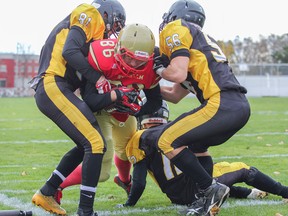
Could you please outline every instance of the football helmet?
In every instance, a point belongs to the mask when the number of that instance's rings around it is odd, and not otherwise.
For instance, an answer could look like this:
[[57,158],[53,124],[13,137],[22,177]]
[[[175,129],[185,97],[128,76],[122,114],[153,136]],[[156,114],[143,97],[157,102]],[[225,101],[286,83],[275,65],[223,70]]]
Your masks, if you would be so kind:
[[197,25],[201,28],[203,28],[205,21],[205,14],[204,10],[200,4],[195,1],[191,0],[179,0],[172,4],[172,5],[167,13],[164,13],[163,18],[162,16],[163,22],[160,24],[159,31],[162,31],[163,27],[170,22],[178,19],[182,19],[190,23],[193,23]]
[[155,46],[155,40],[154,35],[150,29],[146,26],[141,24],[136,23],[134,24],[130,24],[124,27],[120,32],[118,37],[118,41],[115,47],[115,56],[116,62],[121,69],[126,75],[130,75],[145,70],[148,65],[148,61],[153,63],[154,48]]
[[141,116],[138,117],[139,129],[145,129],[144,123],[145,124],[163,124],[168,123],[169,117],[169,107],[166,101],[164,100],[162,100],[162,104],[158,111],[155,112],[151,114],[148,114]]
[[94,0],[92,3],[93,6],[97,8],[97,9],[100,13],[105,23],[106,29],[105,28],[104,38],[109,38],[113,35],[116,39],[118,35],[118,34],[123,27],[125,26],[126,18],[126,13],[124,8],[118,0]]

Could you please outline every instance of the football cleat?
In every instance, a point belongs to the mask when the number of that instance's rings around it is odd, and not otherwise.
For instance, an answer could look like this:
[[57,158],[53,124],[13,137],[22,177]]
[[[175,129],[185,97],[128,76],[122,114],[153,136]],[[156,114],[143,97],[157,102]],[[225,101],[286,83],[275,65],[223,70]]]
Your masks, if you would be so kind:
[[195,201],[189,206],[186,209],[179,211],[180,214],[185,215],[208,216],[213,216],[219,213],[221,205],[222,205],[228,196],[230,191],[229,187],[228,187],[213,180],[213,184],[206,189],[201,191],[197,194],[198,199]]
[[254,187],[251,191],[251,193],[246,197],[249,199],[262,199],[266,197],[267,195],[268,197],[268,193],[257,189],[255,188]]
[[57,203],[53,196],[46,196],[41,193],[39,189],[33,196],[32,199],[32,203],[33,203],[38,206],[39,206],[45,210],[52,213],[59,215],[63,215],[62,216],[66,215],[66,211]]
[[131,181],[131,175],[130,177],[130,181],[129,183],[125,183],[121,181],[118,175],[117,174],[114,178],[114,182],[119,186],[124,189],[127,194],[128,197],[131,189],[132,184]]

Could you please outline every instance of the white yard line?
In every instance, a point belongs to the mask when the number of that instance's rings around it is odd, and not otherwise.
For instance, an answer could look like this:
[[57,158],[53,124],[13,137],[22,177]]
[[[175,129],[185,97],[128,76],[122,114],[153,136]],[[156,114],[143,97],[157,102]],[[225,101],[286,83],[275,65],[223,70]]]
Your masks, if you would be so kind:
[[[11,208],[16,210],[31,211],[33,212],[33,216],[50,216],[53,214],[48,213],[40,208],[35,206],[31,203],[26,203],[16,198],[12,197],[12,198],[2,193],[0,193],[0,203]],[[97,211],[98,215],[101,216],[108,215],[127,215],[133,213],[141,213],[158,212],[170,210],[175,210],[181,208],[178,206],[166,206],[168,207],[146,208],[137,208],[121,209],[113,211]],[[223,208],[234,208],[238,206],[251,206],[272,205],[276,205],[283,204],[283,202],[281,201],[265,200],[237,200],[234,202],[225,202],[222,207]]]
[[217,160],[232,159],[236,159],[251,158],[273,158],[286,157],[284,158],[288,157],[288,154],[270,154],[266,155],[251,155],[235,156],[225,156],[217,157],[213,157],[213,160]]
[[280,205],[284,203],[284,201],[280,200],[279,201],[275,200],[257,200],[249,199],[245,199],[243,200],[236,200],[233,202],[225,202],[221,208],[234,208],[238,206],[254,206],[271,205]]
[[0,193],[0,203],[11,208],[16,210],[31,211],[33,212],[33,216],[35,215],[42,216],[50,216],[53,214],[48,213],[40,208],[35,206],[31,203],[25,203],[18,199],[14,197],[8,197],[7,195]]
[[[16,141],[2,141],[4,140],[0,141],[0,145],[3,144],[21,144],[38,143],[62,143],[73,142],[70,140],[38,140],[20,141],[22,140]],[[268,135],[284,135],[288,136],[288,132],[263,132],[259,133],[254,133],[236,134],[233,136],[244,137],[263,136]],[[15,130],[19,130],[19,127],[18,129]],[[3,129],[4,128],[0,129],[3,130]],[[10,128],[9,129],[10,131]]]
[[0,141],[0,145],[3,144],[24,144],[39,143],[64,143],[73,142],[70,140],[31,140],[29,141]]

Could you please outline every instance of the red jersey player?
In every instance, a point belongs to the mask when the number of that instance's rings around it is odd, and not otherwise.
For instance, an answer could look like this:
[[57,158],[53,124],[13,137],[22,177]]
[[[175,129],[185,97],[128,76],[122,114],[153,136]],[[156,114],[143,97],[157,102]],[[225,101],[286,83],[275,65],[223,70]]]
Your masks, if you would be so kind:
[[[107,143],[107,150],[103,159],[100,178],[99,182],[109,180],[113,155],[114,153],[114,162],[117,168],[118,172],[113,181],[124,189],[128,194],[130,190],[131,184],[130,170],[131,166],[126,155],[125,149],[129,140],[136,131],[137,127],[137,122],[135,116],[139,116],[157,111],[161,107],[162,101],[162,95],[161,97],[159,82],[161,78],[153,72],[153,58],[155,45],[155,41],[153,33],[147,26],[139,24],[131,24],[126,26],[120,31],[118,39],[107,39],[94,41],[90,46],[89,51],[88,60],[95,70],[99,71],[102,75],[96,86],[91,83],[87,80],[86,84],[81,90],[81,96],[95,114],[97,120]],[[138,113],[127,113],[119,112],[112,107],[116,104],[111,99],[111,94],[115,94],[114,87],[120,87],[122,86],[142,90],[147,100]],[[68,186],[81,183],[81,164],[60,186],[62,189]],[[61,191],[56,194],[56,200],[60,201]]]

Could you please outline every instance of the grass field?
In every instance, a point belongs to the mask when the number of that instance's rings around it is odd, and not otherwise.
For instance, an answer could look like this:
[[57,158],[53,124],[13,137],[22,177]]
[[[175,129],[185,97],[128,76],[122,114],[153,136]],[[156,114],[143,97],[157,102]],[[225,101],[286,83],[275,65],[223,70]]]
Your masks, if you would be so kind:
[[[41,187],[55,167],[64,153],[75,145],[53,123],[38,111],[33,98],[0,98],[0,210],[17,209],[33,211],[33,215],[50,215],[31,204],[32,195]],[[281,183],[288,185],[288,98],[280,98],[269,97],[265,98],[248,98],[251,104],[252,114],[248,124],[225,144],[209,149],[215,161],[242,161],[257,168]],[[122,210],[116,209],[114,205],[125,202],[126,198],[124,191],[113,183],[113,178],[110,178],[106,183],[99,183],[94,207],[100,215],[177,215],[177,208],[170,205],[169,201],[156,185],[149,178],[147,187],[141,199],[135,207]],[[279,213],[284,216],[288,216],[288,204],[283,202],[281,197],[270,195],[262,200],[244,200],[228,199],[221,209],[219,216],[249,216],[253,215],[262,216],[273,216]],[[78,200],[79,186],[73,186],[63,191],[64,198],[61,205],[67,210],[68,215],[75,215]],[[177,105],[170,104],[171,120],[192,106],[197,106],[198,102],[193,98],[187,98]],[[113,169],[112,177],[117,170]]]

